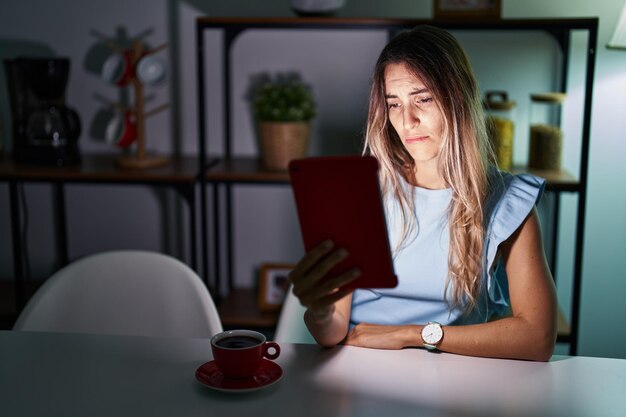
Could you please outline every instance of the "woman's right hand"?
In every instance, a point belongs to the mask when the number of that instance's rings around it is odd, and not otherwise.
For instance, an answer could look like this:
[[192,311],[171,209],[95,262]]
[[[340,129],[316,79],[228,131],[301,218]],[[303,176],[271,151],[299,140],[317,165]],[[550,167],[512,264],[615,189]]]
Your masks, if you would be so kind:
[[332,241],[325,241],[304,255],[289,275],[289,279],[293,287],[293,293],[307,309],[316,321],[320,321],[332,315],[334,311],[334,306],[336,302],[351,293],[354,289],[344,289],[343,286],[360,276],[360,271],[355,268],[335,276],[328,276],[328,272],[336,265],[349,255],[344,248],[335,249]]

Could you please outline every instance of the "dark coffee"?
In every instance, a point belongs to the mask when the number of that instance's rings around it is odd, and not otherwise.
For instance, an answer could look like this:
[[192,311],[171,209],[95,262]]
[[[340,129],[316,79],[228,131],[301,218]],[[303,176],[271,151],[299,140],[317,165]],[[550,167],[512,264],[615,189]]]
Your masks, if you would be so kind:
[[226,337],[217,341],[216,344],[217,346],[225,348],[236,349],[248,348],[260,344],[262,341],[256,338],[249,336],[229,336],[231,337]]

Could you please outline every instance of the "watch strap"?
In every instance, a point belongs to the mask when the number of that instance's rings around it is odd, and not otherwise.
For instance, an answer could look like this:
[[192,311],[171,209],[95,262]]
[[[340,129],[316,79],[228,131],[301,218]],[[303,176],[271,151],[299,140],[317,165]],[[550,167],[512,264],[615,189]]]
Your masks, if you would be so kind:
[[426,349],[430,351],[432,351],[437,350],[438,346],[436,345],[429,344],[424,342],[423,344]]

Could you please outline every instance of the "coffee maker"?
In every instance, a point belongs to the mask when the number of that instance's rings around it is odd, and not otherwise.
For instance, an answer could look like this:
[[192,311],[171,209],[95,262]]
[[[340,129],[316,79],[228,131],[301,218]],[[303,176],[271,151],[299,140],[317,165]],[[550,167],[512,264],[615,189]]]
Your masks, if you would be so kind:
[[79,116],[75,111],[65,105],[65,91],[69,77],[70,61],[66,58],[31,58],[24,57],[4,61],[12,114],[13,159],[21,163],[62,166],[75,164],[80,161],[80,153],[78,143],[81,127]]

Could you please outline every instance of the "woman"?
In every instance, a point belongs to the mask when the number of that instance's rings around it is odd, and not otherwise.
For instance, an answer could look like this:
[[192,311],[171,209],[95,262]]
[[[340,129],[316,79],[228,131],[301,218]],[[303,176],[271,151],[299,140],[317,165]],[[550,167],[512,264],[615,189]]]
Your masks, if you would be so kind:
[[384,48],[376,65],[371,91],[364,153],[374,155],[379,160],[381,185],[399,285],[395,289],[346,291],[340,287],[359,276],[357,269],[334,277],[325,277],[330,269],[347,255],[346,251],[326,242],[305,255],[290,275],[294,293],[306,308],[305,323],[319,344],[330,347],[339,343],[372,348],[393,349],[416,346],[468,355],[547,361],[553,353],[556,337],[556,294],[543,251],[539,221],[534,207],[543,189],[543,181],[530,175],[511,176],[490,168],[489,149],[479,90],[468,59],[455,38],[446,31],[428,26],[421,26],[396,37]]

